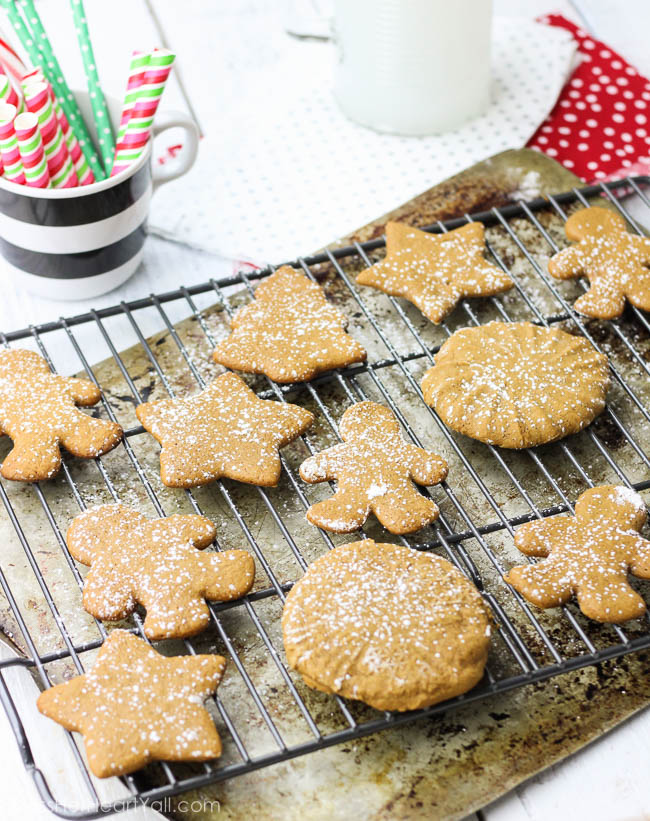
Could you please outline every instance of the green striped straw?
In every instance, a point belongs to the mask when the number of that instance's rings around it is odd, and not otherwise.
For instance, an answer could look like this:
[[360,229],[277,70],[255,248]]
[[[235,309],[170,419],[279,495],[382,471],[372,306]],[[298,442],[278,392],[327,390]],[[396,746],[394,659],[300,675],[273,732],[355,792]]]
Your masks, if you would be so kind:
[[[0,4],[7,11],[10,21],[29,56],[30,60],[34,66],[45,64],[49,70],[48,77],[70,124],[76,135],[83,153],[92,169],[97,181],[105,179],[106,175],[95,151],[84,121],[75,99],[68,87],[57,59],[53,51],[39,15],[35,8],[32,0],[0,0]],[[30,23],[31,33],[19,13],[18,5]]]
[[83,0],[70,0],[76,31],[86,75],[89,94],[94,116],[99,146],[104,166],[107,170],[111,167],[115,150],[115,145],[106,101],[100,84],[83,4]]
[[118,144],[124,135],[133,109],[141,88],[146,68],[149,64],[150,58],[150,52],[134,52],[129,67],[127,87],[124,99],[120,122],[116,138]]
[[123,137],[117,146],[114,163],[110,173],[112,177],[136,161],[141,154],[150,135],[158,105],[164,91],[167,80],[175,59],[175,53],[165,49],[157,49],[150,53],[150,59],[129,120]]

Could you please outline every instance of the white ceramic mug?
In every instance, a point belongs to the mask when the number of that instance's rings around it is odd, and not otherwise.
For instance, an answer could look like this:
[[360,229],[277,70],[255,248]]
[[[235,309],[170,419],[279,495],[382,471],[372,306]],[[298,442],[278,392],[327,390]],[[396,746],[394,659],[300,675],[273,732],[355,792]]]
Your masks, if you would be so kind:
[[[123,283],[134,273],[142,258],[150,200],[156,187],[186,173],[194,163],[198,152],[199,132],[193,120],[184,112],[162,112],[156,115],[152,136],[137,161],[115,176],[86,186],[63,189],[39,189],[13,183],[0,178],[0,268],[6,276],[38,295],[59,299],[87,299],[109,291]],[[173,126],[185,130],[183,151],[173,168],[152,167],[152,137]],[[93,121],[87,92],[74,92],[81,111],[89,126]],[[119,123],[121,104],[117,99],[106,98],[114,127]]]
[[449,131],[484,112],[489,102],[492,0],[335,0],[334,35],[338,50],[338,63],[335,82],[335,96],[344,113],[351,119],[376,130],[411,136],[421,136]]

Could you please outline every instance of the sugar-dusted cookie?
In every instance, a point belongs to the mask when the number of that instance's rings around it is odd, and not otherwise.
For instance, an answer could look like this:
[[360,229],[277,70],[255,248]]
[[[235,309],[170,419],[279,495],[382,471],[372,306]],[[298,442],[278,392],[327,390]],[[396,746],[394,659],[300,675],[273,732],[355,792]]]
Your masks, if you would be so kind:
[[386,258],[357,275],[357,283],[374,287],[391,295],[406,298],[414,304],[434,323],[440,323],[462,298],[491,296],[509,290],[514,284],[511,278],[499,268],[487,262],[483,255],[485,249],[484,226],[479,222],[470,223],[443,234],[431,234],[398,222],[388,222],[386,226]]
[[449,562],[435,555],[392,544],[377,544],[371,539],[339,546],[316,560],[287,595],[282,618],[284,645],[289,665],[300,673],[307,684],[319,690],[362,701],[381,710],[409,710],[428,706],[466,692],[481,679],[487,658],[491,628],[490,614],[476,588]]
[[179,638],[195,635],[206,627],[211,617],[205,601],[228,601],[245,595],[252,587],[255,571],[254,559],[247,551],[199,552],[216,538],[216,528],[210,520],[200,515],[177,515],[150,520],[131,508],[118,504],[107,504],[86,511],[74,519],[67,532],[67,545],[74,558],[91,567],[83,586],[83,606],[91,615],[104,620],[119,620],[127,617],[139,603],[146,609],[144,632],[150,639]]
[[650,542],[638,535],[646,520],[646,509],[643,501],[637,493],[623,486],[600,486],[587,491],[580,496],[575,507],[575,516],[559,515],[528,523],[520,527],[515,534],[515,545],[526,555],[545,558],[537,564],[513,567],[504,578],[528,600],[542,609],[565,604],[574,594],[583,613],[596,621],[617,623],[642,616],[647,608],[643,600],[627,582],[627,572],[646,579],[650,578]]
[[122,439],[122,429],[115,423],[94,418],[81,412],[75,405],[88,406],[96,404],[101,398],[99,389],[88,380],[57,375],[51,372],[44,358],[29,350],[15,349],[0,352],[0,434],[6,434],[13,440],[13,447],[2,463],[1,473],[5,478],[30,482],[48,479],[56,475],[61,466],[61,445],[76,456],[84,458],[96,457],[112,449]]
[[558,279],[569,279],[584,276],[589,279],[590,289],[574,303],[574,308],[587,316],[604,319],[611,319],[621,315],[627,298],[631,304],[646,311],[650,311],[650,238],[629,233],[624,219],[613,211],[600,207],[590,207],[576,212],[567,219],[565,227],[567,238],[576,244],[556,253],[549,262],[549,272]]
[[99,778],[129,773],[154,760],[179,761],[204,761],[221,755],[221,740],[212,719],[202,703],[218,686],[227,662],[219,655],[201,655],[173,657],[162,656],[144,641],[123,630],[114,630],[103,644],[91,671],[42,692],[37,701],[39,711],[71,731],[79,731],[84,737],[86,753],[91,771]]
[[423,396],[450,428],[480,441],[506,448],[524,448],[557,440],[585,428],[604,408],[609,379],[607,358],[596,351],[586,339],[566,333],[560,329],[540,327],[527,322],[508,323],[492,322],[483,326],[462,329],[456,332],[444,343],[435,357],[435,365],[425,373],[422,383]]
[[160,464],[162,481],[166,486],[187,488],[203,485],[224,477],[260,486],[275,486],[279,480],[281,469],[279,450],[304,432],[313,423],[313,414],[299,406],[272,400],[260,400],[237,375],[228,372],[218,377],[201,392],[190,397],[164,400],[141,404],[135,410],[142,425],[161,443]]
[[264,374],[276,382],[283,383],[308,381],[321,372],[366,360],[366,352],[360,344],[345,332],[347,321],[343,314],[328,302],[322,289],[300,272],[285,265],[260,283],[256,289],[254,301],[238,310],[231,319],[231,334],[216,346],[213,354],[215,361],[227,367],[244,372]]
[[401,436],[399,423],[393,413],[383,405],[368,401],[354,404],[343,413],[339,427],[343,442],[307,459],[300,467],[300,476],[305,482],[314,483],[336,479],[339,488],[334,496],[311,506],[305,515],[311,523],[329,531],[347,533],[361,527],[372,511],[392,534],[410,533],[437,519],[439,511],[435,503],[418,492],[413,482],[428,486],[444,481],[447,475],[447,464],[441,457],[405,441]]

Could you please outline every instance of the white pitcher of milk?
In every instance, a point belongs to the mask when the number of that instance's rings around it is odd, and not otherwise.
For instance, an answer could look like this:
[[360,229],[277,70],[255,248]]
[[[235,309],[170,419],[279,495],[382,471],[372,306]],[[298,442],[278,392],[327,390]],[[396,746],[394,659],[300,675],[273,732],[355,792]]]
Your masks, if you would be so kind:
[[335,95],[342,110],[352,120],[376,130],[404,135],[421,136],[450,131],[484,112],[489,103],[492,0],[334,0],[334,36],[338,50],[338,63],[335,81]]

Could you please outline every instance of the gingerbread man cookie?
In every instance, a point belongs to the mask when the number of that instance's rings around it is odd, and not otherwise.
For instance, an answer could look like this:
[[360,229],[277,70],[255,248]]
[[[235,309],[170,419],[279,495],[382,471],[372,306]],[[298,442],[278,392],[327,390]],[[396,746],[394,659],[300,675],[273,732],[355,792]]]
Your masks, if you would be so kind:
[[528,600],[543,609],[563,604],[575,595],[581,610],[588,617],[601,622],[617,623],[642,616],[647,608],[643,600],[627,582],[627,571],[641,578],[650,579],[650,542],[638,535],[646,520],[646,509],[640,495],[623,486],[600,486],[587,491],[580,496],[575,507],[575,516],[555,516],[523,525],[516,531],[515,544],[526,555],[545,558],[537,564],[513,567],[504,578]]
[[510,323],[492,322],[483,326],[467,328],[455,332],[441,347],[435,358],[435,365],[427,371],[422,381],[424,400],[434,407],[447,426],[461,433],[488,444],[517,449],[534,446],[557,440],[584,428],[604,409],[609,380],[608,361],[585,338],[569,334],[556,327],[548,328],[525,322]]
[[565,225],[566,237],[576,244],[555,254],[548,263],[549,272],[558,279],[569,279],[584,276],[589,279],[590,289],[574,303],[574,308],[581,313],[594,318],[609,319],[618,317],[622,314],[626,299],[637,308],[650,312],[650,238],[629,233],[624,219],[613,211],[600,207],[589,207],[571,215]]
[[162,656],[144,641],[123,630],[114,630],[102,645],[91,671],[42,692],[37,701],[39,711],[68,729],[82,733],[90,770],[100,778],[133,772],[151,761],[203,761],[221,755],[221,742],[212,718],[201,703],[217,689],[227,662],[219,655],[202,655],[171,657]]
[[392,544],[377,544],[370,539],[338,546],[315,561],[287,595],[282,618],[283,641],[289,665],[299,672],[309,687],[364,702],[380,710],[409,710],[423,708],[466,692],[481,680],[490,642],[491,616],[478,591],[451,563],[434,554]]
[[254,580],[255,568],[253,557],[243,550],[201,553],[201,549],[206,547],[216,538],[216,528],[210,520],[200,515],[177,515],[150,520],[135,510],[120,504],[107,504],[86,511],[74,519],[67,532],[68,548],[75,559],[91,567],[83,586],[83,606],[91,615],[104,620],[119,620],[127,617],[139,603],[146,609],[144,632],[150,639],[179,638],[195,635],[208,625],[210,614],[205,601],[229,601],[249,593]]
[[387,253],[384,259],[359,274],[356,279],[359,284],[373,287],[391,295],[405,298],[413,303],[434,323],[439,324],[463,298],[492,296],[509,290],[514,284],[511,278],[499,268],[487,262],[483,256],[485,245],[483,224],[479,222],[470,223],[443,234],[431,234],[398,222],[388,222],[386,226],[386,243]]
[[344,442],[307,459],[300,467],[300,477],[311,484],[336,479],[339,488],[334,496],[311,506],[305,515],[311,523],[327,530],[344,533],[351,532],[361,527],[372,511],[391,533],[399,534],[410,533],[437,519],[439,511],[435,503],[418,492],[413,482],[426,486],[440,483],[447,477],[447,464],[441,457],[407,442],[402,438],[398,421],[389,409],[373,402],[366,401],[353,405],[344,412],[339,428]]
[[271,400],[260,400],[237,375],[228,372],[218,377],[196,396],[140,404],[135,412],[142,425],[161,443],[160,464],[162,482],[167,486],[188,488],[203,485],[224,477],[262,486],[275,486],[279,480],[281,469],[279,450],[303,433],[313,423],[313,414],[296,405]]
[[238,310],[231,319],[231,335],[216,346],[213,354],[215,361],[229,368],[249,373],[265,374],[278,383],[300,382],[309,380],[321,372],[366,360],[366,352],[360,344],[345,332],[347,321],[343,314],[328,302],[322,289],[300,272],[285,265],[260,283],[256,289],[254,301]]
[[45,359],[30,350],[16,349],[0,351],[0,434],[6,434],[13,440],[13,448],[3,461],[1,472],[6,479],[34,482],[51,478],[58,473],[61,463],[60,446],[64,447],[74,455],[83,458],[94,458],[114,448],[122,438],[122,429],[115,423],[94,418],[81,412],[75,405],[92,406],[101,399],[100,390],[89,380],[62,376],[52,373]]

